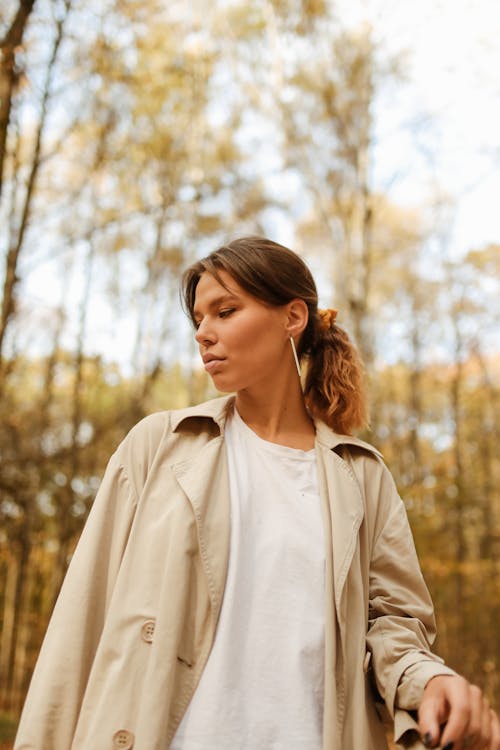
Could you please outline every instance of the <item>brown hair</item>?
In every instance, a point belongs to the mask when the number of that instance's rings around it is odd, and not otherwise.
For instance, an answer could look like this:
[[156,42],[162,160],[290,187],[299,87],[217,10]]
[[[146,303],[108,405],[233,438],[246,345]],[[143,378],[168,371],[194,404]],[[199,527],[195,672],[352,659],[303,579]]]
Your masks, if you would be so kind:
[[255,235],[234,240],[222,246],[188,268],[182,277],[182,293],[184,306],[194,324],[193,312],[197,285],[202,273],[208,272],[220,281],[219,272],[224,270],[246,291],[258,299],[270,305],[281,306],[297,298],[301,299],[307,304],[309,316],[307,325],[300,339],[298,350],[299,359],[306,358],[308,364],[304,390],[304,394],[309,411],[337,432],[350,433],[353,429],[366,426],[367,417],[361,361],[346,332],[336,324],[333,317],[329,326],[325,326],[318,312],[318,298],[316,286],[310,270],[302,259],[291,250],[270,240]]

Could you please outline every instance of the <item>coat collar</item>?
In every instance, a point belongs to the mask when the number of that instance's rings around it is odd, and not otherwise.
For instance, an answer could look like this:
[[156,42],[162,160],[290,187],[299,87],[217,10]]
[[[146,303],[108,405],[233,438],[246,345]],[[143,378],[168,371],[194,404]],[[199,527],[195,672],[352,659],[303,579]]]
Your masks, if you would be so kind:
[[335,432],[320,420],[315,420],[316,438],[318,443],[332,450],[336,451],[343,445],[359,447],[381,458],[382,454],[372,445],[356,437]]
[[214,399],[196,405],[181,409],[175,410],[171,412],[171,423],[173,431],[177,431],[181,424],[187,420],[194,419],[206,419],[215,422],[219,428],[220,434],[224,434],[224,428],[228,413],[234,401],[233,395]]
[[[197,405],[173,411],[172,416],[172,428],[176,432],[184,421],[192,419],[204,419],[211,420],[217,424],[221,435],[223,435],[226,419],[234,403],[234,395],[224,396]],[[353,436],[336,433],[320,420],[315,420],[317,442],[328,449],[336,451],[344,445],[359,447],[381,458],[382,454],[370,444]]]

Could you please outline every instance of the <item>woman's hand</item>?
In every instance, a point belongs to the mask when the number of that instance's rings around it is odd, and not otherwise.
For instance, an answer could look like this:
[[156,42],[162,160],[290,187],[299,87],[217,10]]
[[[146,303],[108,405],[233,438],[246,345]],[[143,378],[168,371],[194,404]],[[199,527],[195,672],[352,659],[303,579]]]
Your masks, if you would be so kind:
[[445,750],[500,750],[500,723],[497,715],[490,705],[479,687],[471,684],[461,676],[440,675],[432,678],[426,685],[418,712],[421,735],[426,746],[432,748],[440,746]]

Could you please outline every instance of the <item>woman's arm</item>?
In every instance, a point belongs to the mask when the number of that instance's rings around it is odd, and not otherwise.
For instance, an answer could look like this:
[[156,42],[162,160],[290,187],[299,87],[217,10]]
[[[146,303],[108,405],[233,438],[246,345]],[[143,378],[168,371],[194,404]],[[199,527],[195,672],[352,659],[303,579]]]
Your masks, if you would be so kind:
[[369,490],[378,494],[378,513],[370,566],[370,621],[367,641],[371,654],[377,686],[392,715],[399,709],[419,709],[419,731],[428,747],[447,746],[447,750],[459,750],[463,748],[500,750],[500,729],[497,716],[489,707],[483,693],[444,665],[441,659],[432,653],[431,646],[435,636],[435,626],[432,603],[420,569],[404,505],[398,495],[390,473],[383,465],[380,480]]

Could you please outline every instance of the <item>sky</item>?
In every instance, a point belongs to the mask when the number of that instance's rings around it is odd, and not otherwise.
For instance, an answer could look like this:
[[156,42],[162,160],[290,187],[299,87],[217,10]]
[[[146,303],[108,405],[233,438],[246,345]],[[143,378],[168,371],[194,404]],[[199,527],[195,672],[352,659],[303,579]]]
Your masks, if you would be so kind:
[[[408,81],[396,94],[392,91],[381,97],[376,115],[379,147],[374,180],[383,187],[389,184],[392,197],[399,202],[412,204],[428,200],[435,191],[455,204],[451,215],[450,242],[457,252],[464,252],[478,243],[500,242],[500,44],[500,3],[496,0],[352,0],[337,0],[338,15],[349,24],[370,23],[382,49],[398,55],[403,53]],[[412,123],[411,127],[401,128],[404,123]]]

